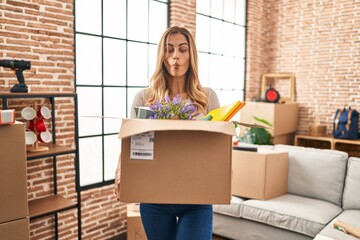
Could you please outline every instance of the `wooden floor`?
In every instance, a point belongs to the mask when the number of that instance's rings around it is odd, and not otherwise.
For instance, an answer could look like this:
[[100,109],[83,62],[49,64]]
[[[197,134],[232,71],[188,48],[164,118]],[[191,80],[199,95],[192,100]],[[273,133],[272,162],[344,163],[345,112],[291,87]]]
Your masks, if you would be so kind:
[[213,235],[212,240],[231,240],[226,238],[225,238],[215,235]]

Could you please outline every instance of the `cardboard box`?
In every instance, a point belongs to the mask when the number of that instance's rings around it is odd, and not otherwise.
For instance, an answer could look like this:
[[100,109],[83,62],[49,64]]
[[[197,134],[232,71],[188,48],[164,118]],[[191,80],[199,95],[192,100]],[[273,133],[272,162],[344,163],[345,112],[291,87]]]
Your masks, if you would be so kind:
[[142,222],[140,214],[138,207],[138,204],[128,204],[127,207],[127,240],[147,240],[144,228]]
[[279,144],[294,145],[295,133],[294,131],[294,133],[282,134],[283,135],[273,136],[272,142],[275,146],[275,144]]
[[233,150],[233,163],[232,186],[232,194],[236,196],[255,199],[264,200],[280,196],[287,193],[288,171],[288,152],[278,152],[273,150],[263,149],[258,149],[259,152]]
[[[292,144],[293,138],[289,137],[288,133],[295,133],[297,129],[298,125],[298,104],[294,102],[288,102],[283,104],[260,102],[247,102],[240,114],[240,122],[251,123],[255,123],[254,116],[265,120],[272,124],[272,129],[267,130],[273,135],[275,141],[278,142],[274,144]],[[241,127],[242,132],[244,132],[245,127]]]
[[17,122],[15,124],[5,125],[0,125],[0,154],[1,152],[0,164],[0,223],[6,222],[27,217],[28,215],[27,190],[26,163],[25,127],[23,123]]
[[7,240],[26,240],[30,239],[29,230],[29,218],[23,218],[18,220],[2,223],[0,225],[0,239]]
[[124,119],[118,136],[122,138],[121,165],[120,201],[130,203],[136,202],[155,203],[194,204],[229,204],[231,196],[231,169],[232,137],[236,134],[234,124],[230,122],[191,120],[187,121],[181,120],[128,119]]

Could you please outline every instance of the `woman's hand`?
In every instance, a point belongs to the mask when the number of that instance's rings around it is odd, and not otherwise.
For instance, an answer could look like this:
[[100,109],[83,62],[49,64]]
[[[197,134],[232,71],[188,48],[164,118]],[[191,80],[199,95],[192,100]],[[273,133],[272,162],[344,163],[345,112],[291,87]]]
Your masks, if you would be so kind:
[[120,201],[120,195],[119,188],[120,184],[121,168],[121,155],[120,153],[119,158],[117,168],[115,172],[115,176],[114,189],[114,193],[116,196],[118,201],[119,199]]

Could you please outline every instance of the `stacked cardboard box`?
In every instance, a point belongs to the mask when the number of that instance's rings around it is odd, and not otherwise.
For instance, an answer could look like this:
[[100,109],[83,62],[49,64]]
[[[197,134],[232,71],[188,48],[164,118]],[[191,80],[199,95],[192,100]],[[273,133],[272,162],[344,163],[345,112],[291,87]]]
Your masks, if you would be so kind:
[[120,198],[121,202],[133,203],[133,202],[187,204],[229,204],[231,196],[231,171],[232,137],[236,134],[234,124],[230,122],[167,120],[141,119],[125,119],[122,123],[119,136],[122,140]]
[[[268,130],[273,136],[273,144],[287,144],[292,145],[294,141],[295,134],[298,126],[298,103],[294,102],[289,102],[281,104],[276,103],[256,102],[247,102],[240,114],[240,122],[249,123],[255,123],[253,117],[261,118],[267,121],[272,124],[272,129]],[[244,131],[244,127],[241,127],[243,133]]]
[[232,187],[232,194],[236,196],[255,199],[264,200],[280,196],[287,193],[288,171],[288,152],[278,152],[274,150],[262,150],[260,149],[256,152],[233,150],[233,164]]
[[142,222],[140,214],[139,205],[140,204],[128,204],[127,207],[127,240],[147,240],[144,228]]
[[29,239],[29,221],[28,214],[27,191],[26,162],[25,128],[24,124],[16,121],[14,124],[4,125],[0,125],[0,194],[0,239],[13,240],[24,240]]

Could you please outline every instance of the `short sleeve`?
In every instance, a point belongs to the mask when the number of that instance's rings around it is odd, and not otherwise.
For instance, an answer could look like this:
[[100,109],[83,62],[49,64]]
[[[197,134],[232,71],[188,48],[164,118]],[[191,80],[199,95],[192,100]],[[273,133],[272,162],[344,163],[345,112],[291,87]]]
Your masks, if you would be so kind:
[[130,118],[136,118],[136,114],[135,109],[137,107],[141,107],[145,106],[146,101],[149,91],[148,87],[147,89],[143,89],[138,92],[137,93],[134,98],[132,104],[130,114]]
[[209,88],[204,88],[204,90],[208,98],[208,105],[206,110],[206,114],[210,111],[220,107],[220,103],[217,95],[213,89]]

